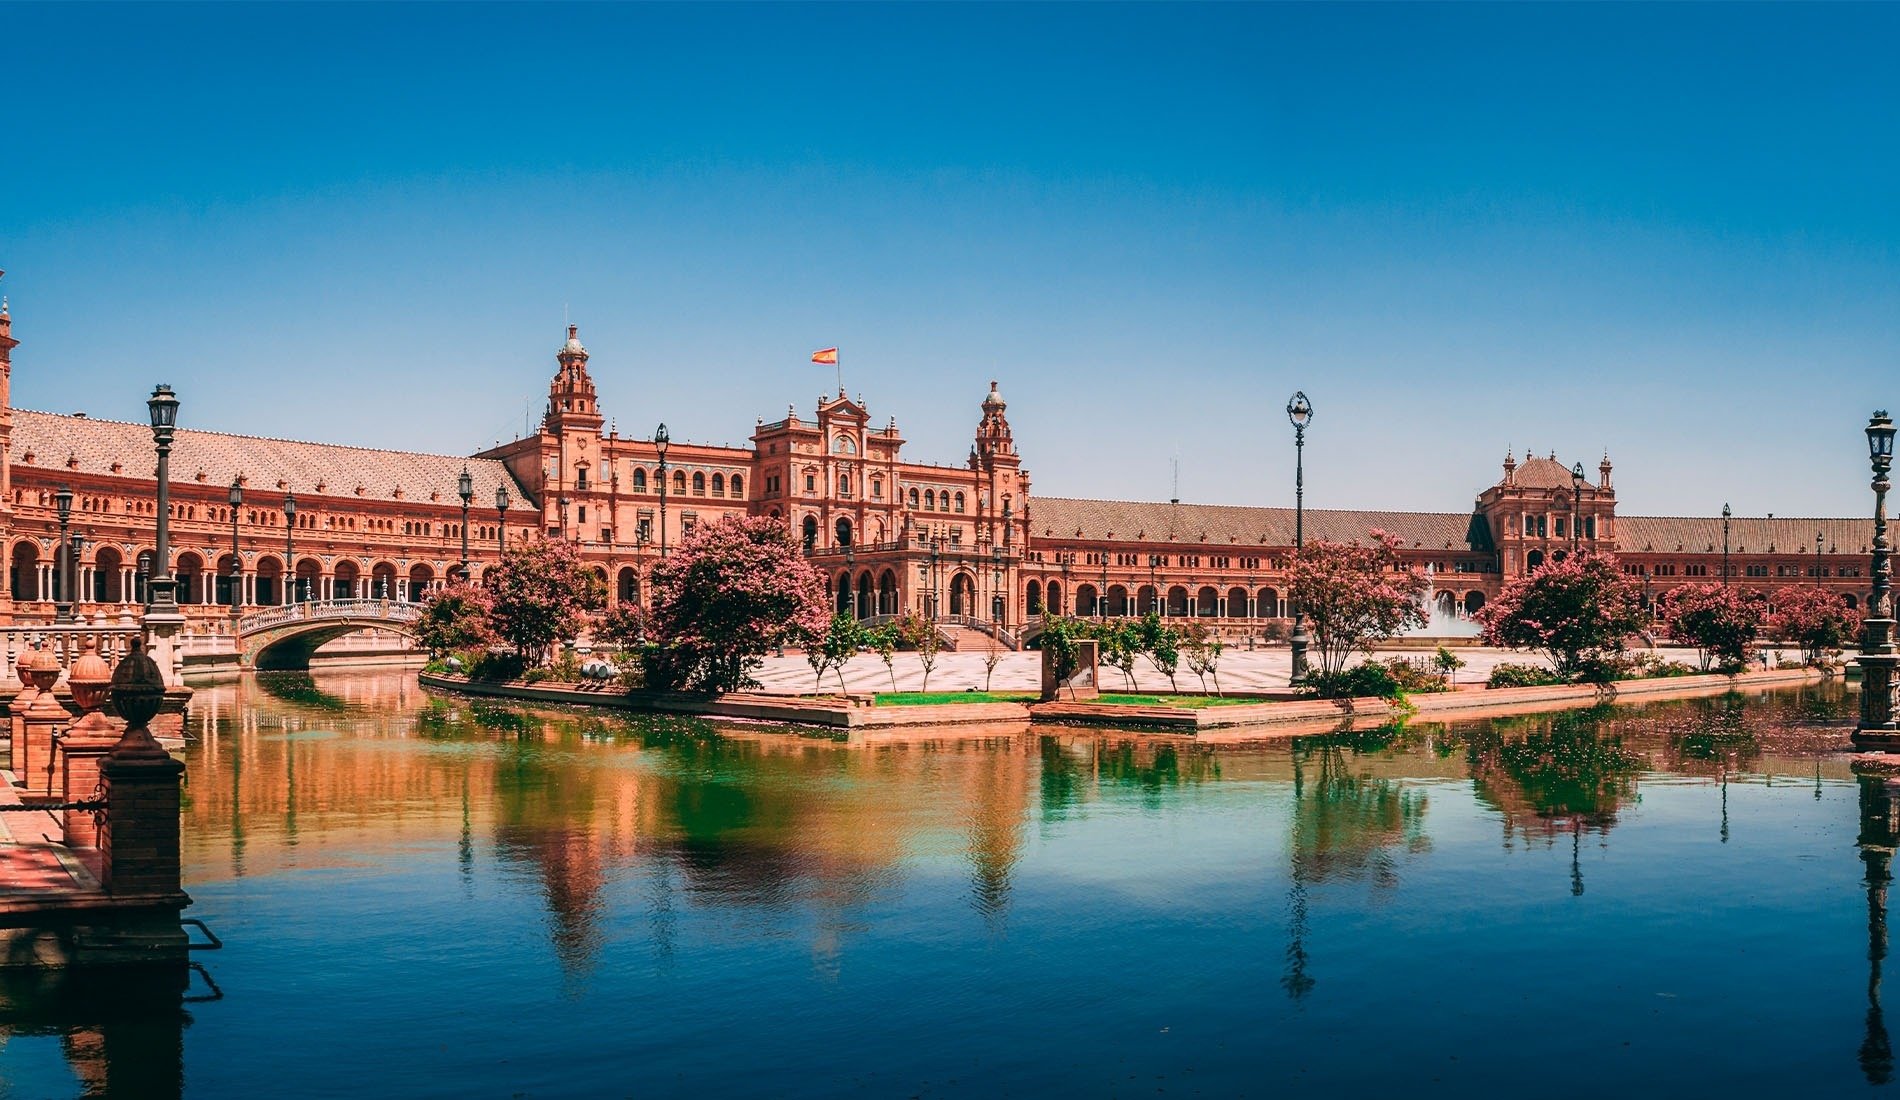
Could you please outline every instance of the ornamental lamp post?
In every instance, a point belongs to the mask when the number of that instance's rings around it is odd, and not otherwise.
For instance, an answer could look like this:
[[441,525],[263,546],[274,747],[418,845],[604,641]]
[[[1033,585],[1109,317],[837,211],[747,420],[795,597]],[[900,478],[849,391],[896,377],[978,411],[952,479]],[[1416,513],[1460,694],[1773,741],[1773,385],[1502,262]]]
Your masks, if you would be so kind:
[[287,490],[282,508],[286,527],[285,583],[284,604],[295,603],[296,572],[294,554],[294,530],[297,505],[293,491]]
[[1006,605],[1003,588],[1003,574],[1001,549],[993,544],[991,549],[992,565],[992,582],[991,619],[1000,629],[1004,626]]
[[58,624],[67,624],[73,621],[72,585],[70,577],[71,551],[69,530],[74,494],[70,487],[62,486],[55,494],[60,533],[55,566],[56,596],[54,621]]
[[457,493],[462,502],[461,551],[461,570],[463,583],[469,582],[470,568],[470,559],[468,537],[468,519],[474,493],[472,476],[465,464],[457,480]]
[[1900,749],[1900,728],[1896,727],[1895,666],[1900,663],[1893,644],[1894,619],[1891,586],[1891,564],[1884,499],[1889,488],[1895,427],[1885,410],[1877,411],[1866,428],[1873,479],[1871,485],[1875,495],[1872,571],[1873,586],[1857,661],[1862,671],[1860,720],[1852,739],[1858,747],[1886,752]]
[[1814,575],[1818,581],[1826,576],[1821,563],[1824,541],[1824,534],[1817,531],[1815,538],[1815,560]]
[[1572,556],[1574,557],[1580,547],[1581,493],[1585,478],[1585,472],[1579,461],[1572,466],[1571,474],[1573,485],[1573,505],[1570,524],[1571,528]]
[[172,572],[169,554],[169,454],[174,435],[179,402],[168,385],[156,385],[147,403],[157,458],[156,488],[157,500],[157,521],[154,568],[155,574],[149,585],[148,618],[155,613],[167,619],[176,620],[180,614],[176,598],[176,580]]
[[1722,584],[1726,588],[1729,584],[1730,521],[1732,513],[1729,504],[1725,502],[1722,510],[1723,532]]
[[[1303,391],[1296,391],[1287,405],[1287,415],[1295,430],[1296,456],[1296,560],[1303,552],[1303,456],[1304,434],[1313,417],[1313,408]],[[1290,640],[1291,660],[1290,685],[1299,685],[1306,677],[1308,640],[1302,608],[1296,601],[1293,608],[1294,621]]]
[[510,497],[505,484],[497,486],[495,496],[495,505],[498,515],[498,554],[505,553],[505,524],[506,514],[511,504]]
[[659,541],[659,553],[662,560],[667,556],[666,523],[668,466],[666,459],[670,438],[666,425],[662,421],[658,426],[653,438],[658,456],[659,490],[659,518],[660,522]]
[[239,548],[238,519],[243,500],[242,475],[237,474],[228,489],[228,503],[230,507],[232,538],[232,563],[230,583],[230,605],[233,617],[237,615],[241,600],[242,565]]

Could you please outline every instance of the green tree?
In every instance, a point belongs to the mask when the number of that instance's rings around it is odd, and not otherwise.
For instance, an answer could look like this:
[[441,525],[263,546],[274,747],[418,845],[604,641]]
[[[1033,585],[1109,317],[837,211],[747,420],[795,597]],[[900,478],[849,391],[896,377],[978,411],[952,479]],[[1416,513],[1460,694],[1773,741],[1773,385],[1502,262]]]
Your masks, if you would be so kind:
[[1213,675],[1216,696],[1221,694],[1218,678],[1218,664],[1225,647],[1219,636],[1200,623],[1191,623],[1184,635],[1184,648],[1186,661],[1191,672],[1195,673],[1200,680],[1203,693],[1206,693],[1206,680],[1208,675]]
[[903,642],[916,652],[923,672],[922,690],[928,692],[928,682],[941,647],[941,640],[934,620],[926,616],[914,613],[907,613],[899,622],[899,629]]
[[1138,623],[1121,620],[1106,625],[1096,632],[1099,644],[1099,658],[1101,663],[1116,668],[1123,673],[1127,688],[1132,691],[1136,686],[1133,673],[1136,661],[1142,654],[1140,627]]
[[496,633],[510,644],[530,668],[547,664],[551,648],[556,641],[573,637],[582,626],[584,614],[602,605],[605,593],[598,577],[582,566],[577,546],[567,539],[531,541],[505,550],[500,562],[484,574],[483,582],[491,598],[490,618]]
[[651,570],[650,634],[659,640],[661,652],[648,651],[657,663],[649,666],[649,682],[655,682],[655,668],[663,668],[662,684],[683,684],[703,691],[734,691],[753,684],[752,673],[771,649],[823,633],[827,616],[823,579],[799,551],[782,521],[763,517],[730,517],[698,527]]
[[440,657],[455,651],[481,648],[494,643],[496,636],[491,620],[492,602],[488,590],[463,582],[456,582],[428,593],[420,604],[416,630],[416,642],[433,656]]
[[857,652],[864,632],[857,620],[846,614],[834,614],[821,633],[802,639],[808,663],[815,672],[815,690],[822,689],[822,677],[828,669],[836,672],[842,695],[846,690],[841,670]]
[[1723,671],[1738,671],[1746,665],[1763,618],[1760,600],[1752,593],[1717,583],[1685,584],[1665,592],[1659,602],[1659,613],[1674,639],[1695,646],[1699,652],[1702,671],[1708,671],[1712,664]]
[[1180,635],[1175,629],[1162,623],[1157,613],[1151,611],[1140,620],[1138,637],[1140,647],[1152,665],[1170,681],[1170,690],[1178,692],[1176,677],[1180,661]]
[[[1052,674],[1058,687],[1069,682],[1079,669],[1079,649],[1077,642],[1087,636],[1089,629],[1087,625],[1067,616],[1053,616],[1045,613],[1042,628],[1036,640],[1039,647],[1045,654]],[[1069,685],[1073,698],[1073,684]]]
[[1419,570],[1403,565],[1397,540],[1375,528],[1368,544],[1320,540],[1308,543],[1294,558],[1289,579],[1289,599],[1302,611],[1308,623],[1318,671],[1327,676],[1336,676],[1356,652],[1370,656],[1374,647],[1409,627],[1426,622],[1420,603],[1429,582]]
[[899,628],[895,622],[886,622],[864,629],[864,643],[874,650],[885,665],[891,682],[893,693],[897,688],[894,667],[895,656],[901,640]]
[[1441,644],[1432,658],[1433,665],[1445,679],[1448,686],[1455,686],[1455,676],[1457,670],[1466,666],[1466,661]]
[[1620,570],[1608,554],[1580,553],[1561,562],[1551,561],[1506,585],[1498,598],[1479,611],[1487,645],[1541,650],[1561,678],[1571,680],[1608,667],[1611,658],[1623,651],[1625,638],[1639,630],[1644,622],[1638,602],[1640,588]]

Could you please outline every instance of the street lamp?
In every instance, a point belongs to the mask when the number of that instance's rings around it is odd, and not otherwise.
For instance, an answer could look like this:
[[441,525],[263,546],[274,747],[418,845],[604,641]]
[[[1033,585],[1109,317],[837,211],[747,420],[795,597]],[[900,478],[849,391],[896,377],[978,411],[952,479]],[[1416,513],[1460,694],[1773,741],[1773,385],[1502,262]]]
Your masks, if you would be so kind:
[[1107,552],[1102,552],[1102,560],[1101,583],[1098,592],[1097,602],[1098,606],[1098,620],[1105,622],[1106,618],[1106,591],[1108,584],[1108,563]]
[[939,605],[941,537],[933,533],[930,537],[929,545],[930,551],[930,590],[929,594],[930,608],[930,618],[933,623],[938,619]]
[[1581,493],[1585,478],[1584,470],[1579,461],[1572,466],[1571,474],[1573,485],[1573,507],[1570,524],[1571,528],[1572,556],[1578,551],[1580,543],[1580,510]]
[[1003,589],[1002,549],[992,544],[991,554],[992,560],[992,582],[991,619],[1001,630],[1006,620],[1005,612],[1006,604]]
[[668,465],[666,459],[670,438],[666,425],[662,422],[658,426],[653,438],[658,456],[659,490],[659,508],[660,530],[659,534],[660,556],[663,560],[667,554],[666,523]]
[[1885,410],[1875,412],[1866,429],[1873,476],[1871,486],[1875,494],[1872,570],[1873,587],[1857,662],[1862,669],[1861,714],[1853,739],[1858,746],[1888,751],[1900,747],[1900,728],[1896,728],[1895,667],[1900,661],[1894,650],[1893,639],[1894,620],[1891,587],[1891,567],[1884,498],[1889,487],[1895,428]]
[[1821,531],[1816,533],[1815,540],[1815,560],[1814,575],[1818,581],[1826,576],[1821,563],[1821,558],[1824,542],[1824,535]]
[[1148,556],[1148,566],[1150,574],[1151,603],[1149,611],[1153,613],[1161,602],[1156,573],[1157,568],[1160,563],[1160,555],[1151,552]]
[[[1287,415],[1296,432],[1296,560],[1303,552],[1303,454],[1304,434],[1313,417],[1312,405],[1302,391],[1296,391],[1287,406]],[[1290,685],[1298,685],[1306,676],[1308,639],[1302,609],[1296,601],[1293,609],[1294,619],[1290,642],[1291,648],[1291,662]]]
[[286,490],[285,500],[282,506],[286,527],[285,584],[284,603],[289,604],[295,602],[294,586],[296,585],[296,574],[294,554],[294,529],[297,506],[293,491]]
[[1725,503],[1722,510],[1723,532],[1722,584],[1726,587],[1729,583],[1729,573],[1730,521],[1732,513],[1729,504]]
[[236,475],[228,490],[228,500],[231,516],[232,544],[232,563],[230,583],[230,606],[235,617],[241,602],[241,583],[242,565],[239,550],[238,522],[240,509],[243,503],[242,474]]
[[495,496],[495,505],[498,515],[498,553],[505,553],[505,518],[511,503],[509,494],[504,483],[497,486]]
[[56,557],[57,598],[55,602],[55,623],[65,624],[73,622],[73,607],[71,573],[70,519],[74,498],[74,494],[70,487],[62,486],[55,494],[60,531],[60,539]]
[[473,497],[473,480],[469,470],[465,465],[457,480],[457,493],[462,502],[461,551],[461,571],[464,584],[469,580],[470,567],[468,537],[468,519]]
[[157,522],[154,569],[155,575],[149,585],[148,611],[167,617],[176,617],[179,613],[176,598],[176,584],[169,557],[169,453],[174,434],[179,402],[168,385],[159,384],[147,401],[157,458],[156,488],[157,496]]

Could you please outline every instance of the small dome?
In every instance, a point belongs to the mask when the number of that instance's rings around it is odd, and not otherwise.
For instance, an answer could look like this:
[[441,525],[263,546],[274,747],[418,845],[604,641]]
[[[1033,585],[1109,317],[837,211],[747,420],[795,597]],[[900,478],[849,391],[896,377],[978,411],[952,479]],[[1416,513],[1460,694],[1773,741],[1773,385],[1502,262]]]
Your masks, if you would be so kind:
[[577,325],[569,324],[568,329],[568,335],[565,343],[558,354],[559,357],[578,356],[584,358],[588,356],[587,350],[578,339],[577,332]]
[[1001,406],[1005,404],[1004,400],[998,391],[997,383],[993,380],[990,384],[990,390],[984,399],[983,403],[984,407]]

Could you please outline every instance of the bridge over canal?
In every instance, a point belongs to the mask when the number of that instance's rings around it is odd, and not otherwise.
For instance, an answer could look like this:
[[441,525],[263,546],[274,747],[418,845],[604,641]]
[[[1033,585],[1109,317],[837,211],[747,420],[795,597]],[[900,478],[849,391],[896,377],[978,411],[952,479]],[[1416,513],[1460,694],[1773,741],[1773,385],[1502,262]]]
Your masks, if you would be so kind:
[[264,669],[307,669],[312,652],[323,644],[351,632],[369,628],[388,629],[413,637],[420,611],[416,604],[386,599],[341,599],[303,602],[244,614],[238,621],[237,644],[241,667]]

